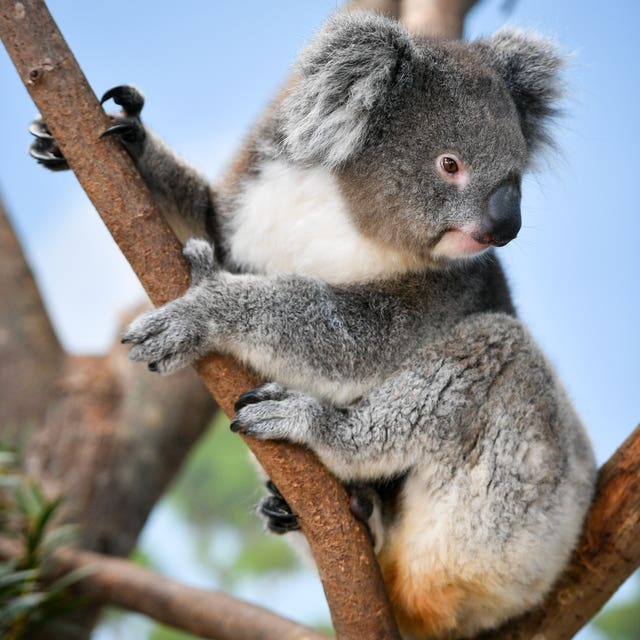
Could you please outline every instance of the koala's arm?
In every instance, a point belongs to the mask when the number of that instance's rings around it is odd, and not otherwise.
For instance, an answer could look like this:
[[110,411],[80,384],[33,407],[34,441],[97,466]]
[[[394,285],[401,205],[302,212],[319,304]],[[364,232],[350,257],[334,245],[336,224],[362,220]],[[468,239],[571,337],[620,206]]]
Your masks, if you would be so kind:
[[381,289],[350,287],[333,287],[319,280],[292,275],[274,276],[235,274],[216,268],[210,245],[204,241],[190,240],[185,247],[185,253],[192,266],[192,285],[184,296],[135,320],[125,333],[124,341],[134,345],[130,353],[131,359],[149,362],[151,370],[169,373],[192,362],[210,351],[226,352],[249,364],[263,376],[303,388],[319,384],[334,385],[337,389],[346,384],[356,388],[360,382],[368,388],[373,380],[384,375],[413,344],[418,338],[412,330],[419,312],[411,307],[412,303]]
[[[102,102],[112,99],[123,108],[120,113],[112,115],[112,125],[102,134],[117,136],[134,161],[143,179],[152,193],[165,218],[181,241],[193,236],[207,237],[214,242],[218,240],[218,228],[216,194],[205,177],[193,167],[175,155],[162,141],[143,124],[140,115],[144,102],[143,96],[135,87],[124,85],[112,89],[103,95]],[[52,170],[62,170],[70,168],[43,120],[38,117],[29,128],[35,139],[30,148],[30,153],[40,164]]]
[[151,191],[165,218],[181,241],[193,236],[207,237],[217,242],[217,225],[216,194],[207,179],[196,169],[173,153],[171,149],[156,135],[144,127],[143,139],[133,147],[125,143],[143,179]]
[[570,434],[585,435],[547,363],[519,321],[502,313],[481,313],[463,320],[449,333],[417,353],[392,375],[368,392],[361,401],[341,410],[308,395],[271,384],[253,391],[253,403],[240,408],[234,427],[256,437],[275,439],[281,438],[310,446],[339,477],[367,481],[401,474],[428,461],[458,466],[477,455],[499,456],[490,463],[511,466],[509,460],[528,444],[535,443],[540,448],[535,461],[551,475],[560,473],[559,465],[566,464],[564,448],[577,449],[586,470],[594,466],[586,438],[579,447],[564,440]]

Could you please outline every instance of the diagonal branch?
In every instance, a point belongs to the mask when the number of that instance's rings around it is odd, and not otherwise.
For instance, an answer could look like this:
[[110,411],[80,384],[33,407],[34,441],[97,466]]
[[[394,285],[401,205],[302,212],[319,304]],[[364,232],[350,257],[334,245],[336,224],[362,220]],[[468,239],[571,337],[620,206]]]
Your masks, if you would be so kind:
[[[188,272],[177,241],[165,223],[128,156],[115,141],[100,139],[99,134],[110,124],[43,2],[0,0],[0,35],[22,79],[79,180],[155,304],[162,304],[182,293],[188,285]],[[337,635],[341,638],[398,638],[397,631],[375,558],[362,524],[356,521],[350,511],[346,492],[310,452],[290,445],[247,440],[248,445],[300,517],[300,522],[314,555],[325,590]],[[230,415],[233,401],[239,393],[255,385],[258,380],[228,357],[211,356],[201,361],[196,368],[222,408]]]

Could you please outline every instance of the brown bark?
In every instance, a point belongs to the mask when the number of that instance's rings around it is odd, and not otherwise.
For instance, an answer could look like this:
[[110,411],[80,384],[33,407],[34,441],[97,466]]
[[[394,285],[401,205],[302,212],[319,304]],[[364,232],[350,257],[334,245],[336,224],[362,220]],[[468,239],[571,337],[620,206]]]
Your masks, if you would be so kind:
[[40,480],[48,493],[65,495],[62,519],[80,524],[79,543],[85,548],[123,555],[130,552],[149,512],[198,436],[208,424],[217,405],[192,371],[185,371],[170,379],[149,376],[127,360],[125,348],[118,343],[106,357],[69,357],[62,350],[50,324],[37,288],[6,214],[0,201],[0,390],[0,438],[15,444],[22,439],[26,470]]
[[[115,141],[100,139],[99,135],[109,124],[80,69],[42,2],[0,0],[0,35],[22,79],[79,180],[155,304],[161,304],[183,292],[188,282],[188,273],[177,241],[166,225],[127,155]],[[352,517],[344,488],[330,475],[310,452],[290,445],[249,441],[249,446],[297,513],[314,554],[330,608],[337,635],[341,638],[398,638],[397,633],[377,564],[363,526]],[[223,409],[230,415],[235,397],[255,384],[256,379],[228,357],[212,356],[199,362],[197,369]]]
[[[111,604],[144,614],[163,623],[202,637],[218,640],[326,640],[326,636],[292,621],[283,618],[260,607],[237,599],[217,591],[194,588],[177,582],[122,559],[111,558],[100,554],[72,549],[62,549],[55,552],[49,560],[44,580],[50,582],[71,571],[85,568],[89,573],[73,588],[95,604]],[[18,556],[21,552],[17,544],[4,538],[0,538],[0,561]]]
[[[84,548],[125,555],[131,551],[148,514],[197,438],[210,421],[216,405],[193,371],[186,371],[171,379],[163,379],[148,375],[128,361],[124,348],[118,343],[106,357],[68,357],[62,351],[49,322],[35,283],[7,217],[0,202],[0,365],[0,436],[2,442],[20,446],[27,471],[37,478],[49,495],[65,495],[59,520],[79,524],[77,542]],[[93,626],[98,609],[90,606],[74,616],[74,621],[85,629]],[[37,640],[50,640],[44,633]]]
[[50,323],[34,280],[0,199],[0,313],[0,387],[2,394],[0,405],[0,431],[4,441],[16,446],[25,434],[25,430],[40,423],[45,415],[50,391],[64,358],[64,354]]
[[462,36],[465,17],[469,10],[476,4],[478,0],[401,0],[400,16],[402,21],[413,34],[446,39],[457,39]]

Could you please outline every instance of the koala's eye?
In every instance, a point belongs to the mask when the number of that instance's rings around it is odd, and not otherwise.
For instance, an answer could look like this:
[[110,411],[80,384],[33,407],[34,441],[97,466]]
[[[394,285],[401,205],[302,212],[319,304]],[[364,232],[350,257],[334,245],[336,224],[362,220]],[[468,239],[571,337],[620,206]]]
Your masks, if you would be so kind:
[[441,160],[441,165],[444,171],[449,174],[456,174],[459,170],[458,164],[455,159],[449,156],[444,156]]
[[468,182],[469,178],[464,164],[457,155],[451,152],[446,152],[437,157],[435,161],[435,167],[441,178],[447,182],[456,186],[462,189]]

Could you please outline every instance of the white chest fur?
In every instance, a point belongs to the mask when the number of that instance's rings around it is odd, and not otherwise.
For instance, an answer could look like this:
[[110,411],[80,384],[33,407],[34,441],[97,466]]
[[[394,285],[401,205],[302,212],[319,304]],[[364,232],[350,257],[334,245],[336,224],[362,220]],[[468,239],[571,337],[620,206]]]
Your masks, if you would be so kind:
[[244,269],[266,273],[293,273],[318,277],[332,284],[360,281],[405,272],[418,266],[413,257],[382,246],[362,236],[351,220],[336,179],[329,170],[319,167],[307,169],[296,168],[282,161],[270,161],[262,167],[260,175],[249,185],[240,199],[232,221],[230,250],[234,262]]

